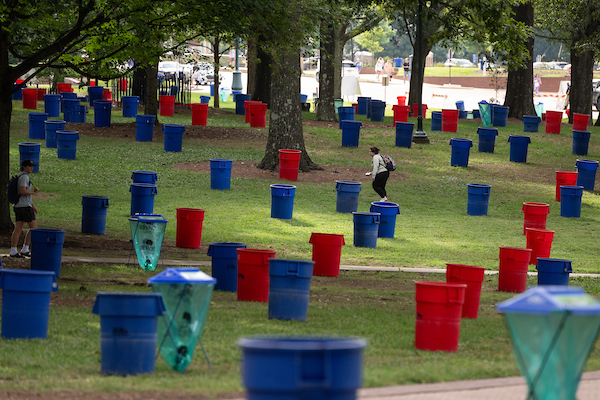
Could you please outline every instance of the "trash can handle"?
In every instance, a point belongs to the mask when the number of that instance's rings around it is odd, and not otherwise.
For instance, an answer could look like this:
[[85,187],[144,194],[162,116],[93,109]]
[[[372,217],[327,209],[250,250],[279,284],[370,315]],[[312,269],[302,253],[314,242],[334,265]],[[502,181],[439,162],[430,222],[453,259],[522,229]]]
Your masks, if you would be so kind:
[[288,269],[287,271],[288,275],[293,275],[298,276],[298,264],[296,263],[289,263],[288,265]]
[[[331,376],[332,364],[331,355],[329,351],[314,352],[297,352],[296,362],[299,367],[297,370],[297,383],[298,387],[303,389],[308,388],[329,388],[331,385]],[[315,357],[323,357],[323,373],[320,377],[314,376],[314,371],[310,367],[314,365]],[[305,370],[311,373],[307,374],[311,377],[306,377]]]
[[453,303],[463,303],[464,299],[461,299],[460,292],[461,291],[457,288],[449,288],[448,291],[448,302]]

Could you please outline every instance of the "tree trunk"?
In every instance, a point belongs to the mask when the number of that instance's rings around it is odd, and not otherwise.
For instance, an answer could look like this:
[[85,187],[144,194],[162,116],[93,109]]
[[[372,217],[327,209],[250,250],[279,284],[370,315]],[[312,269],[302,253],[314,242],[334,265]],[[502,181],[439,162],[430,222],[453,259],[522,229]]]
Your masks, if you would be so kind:
[[257,47],[255,39],[248,39],[247,58],[247,94],[253,95],[255,93],[257,61]]
[[[506,93],[504,105],[509,107],[509,117],[513,117],[518,119],[522,119],[523,115],[536,115],[533,100],[533,60],[532,56],[533,52],[534,39],[532,35],[526,43],[527,50],[529,54],[526,61],[526,68],[509,71],[508,75]],[[532,27],[534,22],[534,12],[532,3],[528,3],[513,7],[515,13],[513,18],[517,21],[524,23],[527,27]]]
[[212,44],[213,48],[213,64],[214,72],[213,95],[214,93],[213,100],[213,108],[220,108],[220,99],[219,95],[220,87],[219,81],[220,69],[220,51],[219,53],[220,37],[216,35]]
[[19,170],[15,168],[11,171],[10,164],[10,127],[12,111],[12,98],[13,86],[16,78],[10,70],[8,59],[8,52],[7,48],[9,40],[6,32],[0,31],[0,233],[9,234],[12,232],[14,226],[11,220],[10,213],[10,206],[5,189],[7,185],[12,171],[15,173]]
[[343,49],[345,44],[347,40],[347,37],[345,33],[347,28],[347,24],[342,24],[334,27],[333,44],[333,54],[334,82],[334,98],[342,99],[341,89],[342,73]]
[[306,151],[304,143],[300,97],[300,64],[299,49],[295,49],[288,45],[287,47],[280,49],[280,53],[271,84],[269,131],[265,154],[258,168],[272,170],[277,170],[279,163],[279,149],[294,149],[302,151],[299,169],[304,172],[320,168],[312,162]]
[[323,19],[321,23],[320,32],[320,55],[318,107],[317,109],[316,120],[321,121],[328,121],[333,122],[337,121],[334,105],[335,93],[335,78],[334,61],[335,63],[334,50],[335,45],[334,38],[334,26],[332,22]]
[[147,68],[144,65],[140,66],[136,66],[135,70],[134,68],[132,83],[132,95],[137,96],[145,101],[146,71]]
[[[270,105],[271,101],[272,71],[272,65],[273,61],[271,56],[263,49],[260,43],[266,40],[265,38],[261,36],[257,43],[256,59],[257,57],[255,80],[254,87],[254,91],[252,94],[252,100],[261,101]],[[297,93],[300,93],[299,88]]]
[[591,116],[592,112],[592,99],[591,95],[592,91],[593,67],[594,61],[594,51],[577,52],[572,50],[571,55],[571,87],[569,99],[569,106],[570,110],[569,117],[569,123],[573,123],[573,113],[587,114]]
[[147,67],[145,72],[146,76],[146,90],[144,104],[144,110],[145,114],[150,115],[156,115],[155,124],[159,124],[158,117],[158,102],[157,98],[158,84],[158,59]]
[[[410,78],[409,105],[418,104],[420,93],[422,95],[425,64],[425,61],[427,56],[431,50],[432,46],[430,43],[432,38],[426,36],[426,31],[424,28],[423,35],[423,40],[420,64],[416,58],[416,54],[418,54],[416,41],[413,47],[413,51],[415,55],[412,60],[411,73]],[[426,104],[423,98],[422,100],[422,104]],[[420,65],[420,69],[416,67]],[[424,114],[422,118],[425,118]]]

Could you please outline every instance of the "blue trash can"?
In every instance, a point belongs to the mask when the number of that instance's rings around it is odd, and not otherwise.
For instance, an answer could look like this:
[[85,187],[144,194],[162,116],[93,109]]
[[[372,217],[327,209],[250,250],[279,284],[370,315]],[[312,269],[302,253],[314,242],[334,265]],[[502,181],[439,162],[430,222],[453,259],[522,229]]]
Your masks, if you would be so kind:
[[538,257],[536,268],[538,272],[538,285],[559,285],[568,286],[569,282],[569,274],[572,273],[572,260],[546,258]]
[[584,187],[580,186],[560,186],[561,204],[561,209],[560,216],[565,217],[579,218],[581,211],[581,201]]
[[40,149],[41,147],[40,143],[34,143],[25,142],[23,143],[19,143],[19,147],[20,161],[19,165],[22,165],[23,161],[27,160],[31,160],[34,167],[32,172],[36,173],[39,172]]
[[[23,100],[22,93],[22,89],[27,87],[28,86],[24,85],[12,94],[12,100]],[[20,85],[15,83],[13,86],[14,89]]]
[[153,134],[155,119],[156,117],[153,115],[149,115],[141,114],[136,116],[136,134],[135,141],[145,142],[147,141],[151,142],[153,138]]
[[48,113],[42,113],[30,112],[28,116],[29,120],[29,139],[45,139],[45,134],[44,123],[48,118]]
[[217,280],[214,289],[217,290],[233,292],[237,292],[238,269],[237,258],[237,249],[246,248],[246,244],[240,243],[220,242],[222,243],[210,243],[208,250],[207,255],[212,258],[211,264],[212,272],[212,276]]
[[75,114],[77,110],[76,111],[76,107],[80,105],[80,99],[74,98],[66,98],[64,99],[63,100],[63,104],[64,120],[67,122],[77,122],[74,120],[78,117]]
[[353,242],[355,247],[362,247],[375,248],[377,243],[377,239],[379,231],[380,220],[381,214],[373,212],[353,212],[354,232],[354,240]]
[[[245,101],[250,101],[251,99],[251,95],[249,94],[239,94],[236,96],[235,103],[236,107],[234,112],[238,115],[245,115]],[[208,99],[210,99],[209,96]],[[202,96],[201,99],[202,101]]]
[[357,114],[363,115],[367,115],[370,103],[371,98],[369,97],[358,97],[357,100],[358,107],[357,108]]
[[588,151],[589,142],[591,134],[591,132],[587,131],[573,130],[572,135],[573,135],[572,150],[572,154],[577,155],[587,155]]
[[599,162],[594,160],[577,159],[575,166],[578,172],[576,184],[578,186],[582,186],[585,190],[592,191],[594,190],[596,174],[599,164]]
[[477,132],[479,136],[478,151],[481,152],[486,152],[493,153],[495,148],[495,140],[498,135],[498,129],[496,128],[482,127],[478,127]]
[[308,95],[302,94],[300,95],[301,101],[302,104],[307,103],[308,99]]
[[470,150],[472,146],[472,139],[456,138],[452,138],[449,143],[452,147],[451,156],[451,166],[467,167],[469,158]]
[[479,119],[481,118],[480,111],[479,109],[473,109],[472,111],[473,119]]
[[336,189],[337,193],[336,202],[336,212],[345,213],[349,213],[356,212],[358,207],[359,193],[361,190],[361,182],[338,180],[336,182]]
[[109,205],[109,197],[92,196],[82,195],[82,225],[81,232],[84,233],[101,235],[105,233],[107,214],[107,209]]
[[111,117],[112,101],[106,100],[94,100],[94,108],[95,116],[94,120],[95,124],[95,127],[111,127]]
[[59,290],[54,272],[48,271],[0,269],[0,287],[2,291],[2,316],[1,337],[8,339],[47,339],[50,303],[50,292]]
[[371,100],[370,105],[370,112],[371,110],[370,117],[371,121],[380,121],[380,122],[384,121],[386,104],[385,102],[376,100]]
[[43,96],[44,106],[44,110],[48,115],[50,117],[59,117],[60,113],[60,106],[61,94],[45,94]]
[[214,95],[214,84],[211,84],[210,87],[210,96],[213,97]]
[[293,214],[293,208],[296,186],[283,184],[271,184],[271,196],[272,200],[271,205],[271,218],[287,219],[291,219]]
[[269,284],[268,307],[268,319],[307,321],[310,286],[311,280],[313,274],[314,261],[309,261],[278,259],[271,258],[269,261]]
[[56,131],[57,143],[57,157],[61,159],[69,159],[73,160],[76,159],[77,140],[79,140],[79,135],[77,131],[69,131],[63,130],[61,131]]
[[30,230],[31,234],[31,270],[52,271],[58,277],[60,276],[62,252],[65,235],[65,230],[45,229],[34,228]]
[[[208,104],[210,102],[211,96],[200,96],[200,103],[203,103]],[[212,85],[211,88],[212,90]],[[212,93],[211,94],[212,96]]]
[[463,110],[459,110],[459,114],[458,118],[461,119],[467,119],[468,117],[468,112]]
[[474,216],[483,215],[487,215],[488,209],[489,197],[491,186],[484,184],[468,184],[468,197],[467,214]]
[[46,148],[57,148],[57,136],[56,138],[57,131],[64,131],[66,126],[66,122],[57,120],[45,120],[45,124]]
[[362,126],[362,122],[353,120],[340,120],[340,125],[342,129],[342,147],[358,147],[359,143],[360,134],[360,130]]
[[157,172],[153,171],[135,170],[137,171],[132,171],[132,175],[131,178],[134,184],[135,183],[145,183],[154,184],[157,180]]
[[465,111],[464,105],[464,101],[457,101],[455,102],[456,106],[456,110],[457,109],[460,111]]
[[164,124],[162,130],[164,133],[164,150],[170,152],[181,152],[182,148],[182,136],[185,131],[185,126],[178,124]]
[[369,212],[374,213],[380,213],[380,221],[378,229],[378,238],[394,238],[396,221],[396,216],[400,214],[399,205],[395,203],[391,202],[378,202],[372,202]]
[[[77,96],[77,93],[69,92],[63,92],[59,95],[61,96],[60,107],[60,111],[64,113],[66,113],[66,109],[67,103],[74,102],[74,104],[79,104],[80,100]],[[67,122],[69,122],[68,119]]]
[[94,102],[97,100],[103,100],[103,94],[104,88],[100,86],[92,86],[88,87],[88,92],[89,102],[90,106],[94,106]]
[[400,147],[411,148],[414,125],[414,123],[404,122],[396,122],[396,129],[395,146]]
[[497,105],[493,105],[492,125],[496,127],[506,127],[509,110],[509,107]]
[[532,142],[529,136],[513,135],[509,135],[508,141],[510,144],[510,151],[509,158],[511,162],[517,162],[526,163],[527,161],[528,144]]
[[354,114],[354,107],[342,107],[338,107],[339,128],[342,129],[343,127],[342,125],[343,121],[349,120],[353,120],[355,119]]
[[86,116],[88,112],[88,110],[87,106],[83,105],[77,105],[73,106],[73,105],[69,107],[70,117],[70,122],[73,123],[86,123]]
[[232,160],[228,159],[210,159],[211,177],[211,189],[216,190],[229,190],[230,188],[231,178]]
[[157,187],[155,184],[145,183],[132,183],[130,186],[131,200],[130,211],[130,215],[135,215],[136,213],[145,214],[153,214],[154,208],[154,197],[157,193]]
[[248,399],[257,400],[290,399],[310,399],[353,400],[357,398],[357,391],[362,383],[362,353],[366,345],[366,340],[353,338],[291,337],[280,337],[267,337],[243,338],[238,343],[242,350],[242,362],[241,371],[243,383],[248,393]]
[[138,112],[138,108],[139,98],[138,96],[123,96],[122,99],[123,113],[123,117],[134,117],[136,116]]
[[101,373],[109,375],[133,375],[154,372],[157,341],[157,317],[165,314],[165,307],[160,293],[142,293],[98,292],[92,312],[100,316],[100,337]]
[[432,131],[441,131],[442,121],[442,115],[441,111],[432,111],[431,128]]
[[538,132],[539,130],[539,124],[541,120],[541,119],[538,115],[533,116],[527,115],[523,115],[522,120],[524,125],[523,126],[523,131],[526,132]]

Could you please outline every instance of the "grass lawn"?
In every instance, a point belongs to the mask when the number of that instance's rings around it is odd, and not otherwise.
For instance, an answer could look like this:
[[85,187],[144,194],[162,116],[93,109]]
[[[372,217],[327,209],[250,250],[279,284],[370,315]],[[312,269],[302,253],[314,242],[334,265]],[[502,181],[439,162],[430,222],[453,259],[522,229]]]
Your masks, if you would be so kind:
[[[560,203],[555,201],[555,171],[573,171],[576,158],[600,159],[599,128],[592,127],[588,156],[576,156],[571,153],[571,126],[564,124],[560,135],[545,134],[543,124],[538,133],[526,133],[531,139],[526,163],[510,163],[508,135],[523,135],[523,124],[512,121],[498,132],[494,153],[477,152],[479,120],[460,120],[457,133],[431,132],[429,119],[423,125],[432,143],[396,149],[390,114],[384,123],[364,125],[358,148],[342,148],[340,129],[314,124],[304,128],[307,151],[316,163],[359,171],[355,179],[363,182],[357,211],[368,211],[371,202],[379,200],[363,174],[371,168],[368,147],[376,145],[396,160],[398,167],[387,184],[389,199],[399,204],[395,239],[379,239],[376,249],[354,248],[352,216],[335,212],[336,200],[335,181],[314,182],[299,176],[294,203],[294,217],[290,220],[270,219],[270,183],[286,183],[268,179],[233,178],[230,191],[211,191],[209,171],[195,172],[175,168],[175,164],[221,158],[258,163],[264,153],[266,134],[259,140],[210,139],[200,136],[184,136],[182,153],[165,153],[162,142],[137,142],[121,135],[82,136],[77,144],[77,160],[61,160],[41,142],[40,172],[31,177],[42,193],[37,199],[39,227],[65,229],[67,236],[90,242],[114,240],[127,243],[131,235],[129,221],[131,171],[149,170],[158,172],[158,190],[154,210],[168,219],[165,241],[172,247],[176,232],[176,207],[205,208],[201,249],[186,252],[187,259],[208,260],[206,249],[210,242],[243,242],[250,248],[275,249],[277,258],[311,259],[311,246],[308,241],[312,232],[345,234],[346,244],[342,251],[342,264],[444,268],[446,263],[470,264],[498,270],[498,246],[524,247],[522,202],[550,203],[547,228],[555,231],[551,257],[573,260],[573,272],[598,273],[600,201],[597,191],[583,193],[580,219],[560,217]],[[97,291],[151,291],[145,281],[162,270],[147,272],[134,265],[64,264],[59,281],[60,290],[52,295],[48,340],[0,340],[0,382],[3,390],[158,391],[187,391],[215,394],[241,391],[239,372],[240,352],[235,343],[240,337],[255,334],[351,335],[368,339],[364,363],[365,387],[519,375],[507,331],[494,306],[514,294],[497,292],[497,276],[485,277],[479,319],[462,321],[460,346],[457,353],[423,352],[414,349],[414,280],[440,281],[442,274],[343,271],[339,278],[316,277],[312,279],[308,320],[304,323],[267,320],[267,304],[238,302],[232,293],[214,292],[203,341],[213,368],[209,372],[199,347],[185,375],[173,372],[158,358],[154,375],[131,377],[105,377],[100,374],[99,318],[90,311]],[[110,196],[105,236],[81,234],[81,195]],[[16,101],[11,132],[11,173],[16,173],[19,162],[18,142],[29,142],[27,114]],[[467,183],[491,184],[488,216],[467,216]],[[452,137],[473,139],[468,168],[450,167]],[[209,115],[208,125],[249,129],[242,116],[224,113]],[[572,278],[571,282],[598,296],[600,290],[596,278]],[[174,117],[160,117],[160,122],[190,125],[191,115],[178,114]],[[90,255],[86,248],[65,248],[64,255]],[[596,349],[586,368],[600,368]],[[136,123],[113,112],[112,123]],[[8,237],[3,237],[3,253],[8,249]],[[314,114],[305,114],[305,120],[314,119]],[[93,109],[87,119],[93,122]],[[230,100],[223,107],[233,108]],[[175,258],[165,251],[164,258]]]

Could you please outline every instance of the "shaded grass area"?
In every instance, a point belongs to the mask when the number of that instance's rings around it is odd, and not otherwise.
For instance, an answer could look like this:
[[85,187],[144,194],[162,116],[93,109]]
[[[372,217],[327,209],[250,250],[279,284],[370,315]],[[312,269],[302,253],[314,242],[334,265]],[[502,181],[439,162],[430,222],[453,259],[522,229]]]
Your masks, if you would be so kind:
[[[493,309],[497,303],[513,296],[513,294],[496,292],[497,276],[486,276],[483,285],[480,313],[476,320],[462,320],[459,349],[456,353],[431,352],[414,349],[415,304],[413,280],[441,281],[445,279],[442,274],[342,271],[338,278],[312,277],[307,322],[268,320],[266,303],[238,302],[235,293],[214,291],[202,341],[213,368],[209,370],[198,345],[192,363],[184,374],[169,370],[159,356],[156,362],[156,373],[149,375],[123,377],[105,377],[100,372],[99,317],[90,312],[97,291],[151,291],[145,280],[161,271],[161,266],[154,272],[143,271],[134,265],[65,264],[59,279],[59,291],[52,294],[48,340],[0,340],[0,380],[4,390],[146,391],[187,391],[217,394],[242,390],[239,374],[241,352],[236,343],[240,337],[259,334],[282,335],[356,336],[366,338],[368,342],[364,359],[364,387],[374,387],[388,385],[511,376],[519,374],[512,352],[510,339],[502,317]],[[588,278],[574,278],[573,283],[596,295],[599,291],[596,282]],[[597,348],[587,366],[588,370],[600,368]],[[529,278],[528,284],[535,285],[535,278]]]

